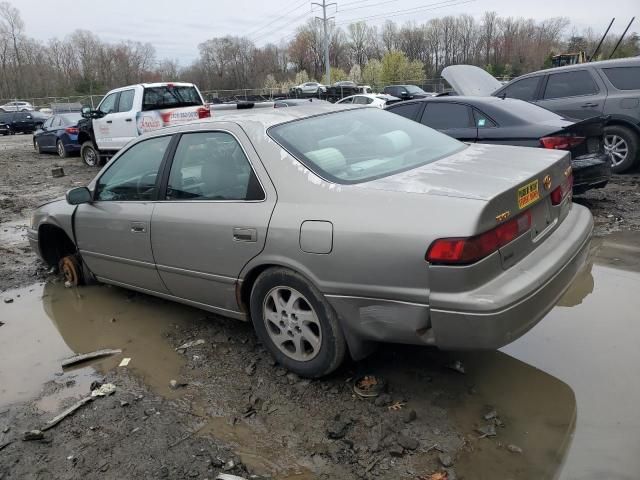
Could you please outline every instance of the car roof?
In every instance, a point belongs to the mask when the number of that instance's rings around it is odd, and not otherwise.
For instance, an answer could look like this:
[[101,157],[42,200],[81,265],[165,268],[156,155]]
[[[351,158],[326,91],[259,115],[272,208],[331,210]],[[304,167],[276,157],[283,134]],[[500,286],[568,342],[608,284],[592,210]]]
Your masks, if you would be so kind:
[[561,72],[566,71],[576,70],[593,67],[600,68],[625,67],[626,66],[640,66],[640,57],[631,57],[629,58],[624,58],[598,61],[568,65],[541,70],[522,75],[513,80],[537,75]]
[[464,103],[474,105],[499,104],[504,105],[514,102],[521,102],[522,100],[510,98],[504,98],[491,96],[487,97],[483,96],[460,96],[456,95],[454,96],[449,96],[431,97],[419,98],[395,104],[393,105],[397,105],[416,102],[437,102],[460,103]]
[[297,108],[262,108],[242,110],[220,111],[212,111],[213,117],[164,128],[152,131],[142,136],[146,138],[163,134],[170,134],[187,131],[196,126],[200,129],[206,129],[209,125],[212,129],[219,128],[219,123],[224,122],[236,123],[246,130],[254,130],[259,129],[263,131],[273,126],[297,120],[333,112],[364,108],[360,105],[356,106],[347,104],[333,104],[328,102],[297,106]]

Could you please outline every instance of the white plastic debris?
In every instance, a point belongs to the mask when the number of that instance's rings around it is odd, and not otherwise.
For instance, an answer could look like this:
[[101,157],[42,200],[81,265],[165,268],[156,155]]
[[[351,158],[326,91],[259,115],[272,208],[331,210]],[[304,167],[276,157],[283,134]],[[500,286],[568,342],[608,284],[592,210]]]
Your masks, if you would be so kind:
[[113,394],[115,392],[116,388],[115,384],[110,383],[106,383],[91,392],[91,396],[94,397],[99,396],[101,397]]
[[246,478],[235,475],[223,473],[220,473],[216,478],[216,480],[246,480]]
[[205,343],[205,339],[200,339],[192,341],[191,341],[184,344],[176,348],[176,350],[183,350],[196,346],[201,345]]
[[119,367],[124,367],[128,366],[131,360],[132,359],[127,357],[122,359],[119,365]]

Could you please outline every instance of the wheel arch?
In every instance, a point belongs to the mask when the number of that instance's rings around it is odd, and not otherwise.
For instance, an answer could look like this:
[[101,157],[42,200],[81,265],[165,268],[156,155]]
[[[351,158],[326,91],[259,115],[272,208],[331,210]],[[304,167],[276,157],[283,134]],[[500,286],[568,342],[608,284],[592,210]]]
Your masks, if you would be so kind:
[[640,137],[640,126],[634,118],[618,115],[611,115],[609,119],[606,122],[605,126],[621,126],[629,128]]
[[[246,271],[238,283],[236,290],[236,295],[238,304],[241,310],[246,313],[248,321],[251,321],[250,307],[250,300],[251,292],[256,281],[260,274],[271,268],[286,268],[301,276],[317,289],[324,296],[324,292],[319,288],[318,279],[305,266],[296,262],[291,262],[281,258],[266,258],[261,261],[246,266],[244,270]],[[376,343],[363,339],[356,335],[348,325],[348,319],[344,319],[336,311],[336,316],[338,319],[338,324],[341,329],[347,344],[348,350],[352,359],[356,361],[364,358],[376,349]],[[327,299],[327,304],[331,304]]]
[[77,247],[73,241],[65,231],[64,229],[51,223],[43,223],[38,228],[38,240],[40,252],[43,259],[49,266],[57,266],[60,259],[67,255],[77,253]]

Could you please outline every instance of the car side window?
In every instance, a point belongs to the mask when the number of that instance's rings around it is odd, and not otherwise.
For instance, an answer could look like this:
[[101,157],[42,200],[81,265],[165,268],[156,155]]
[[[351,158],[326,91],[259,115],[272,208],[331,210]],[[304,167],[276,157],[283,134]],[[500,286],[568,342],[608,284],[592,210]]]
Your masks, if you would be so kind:
[[480,129],[485,128],[490,128],[498,126],[496,123],[483,113],[478,110],[474,109],[473,110],[474,122],[476,127]]
[[571,97],[577,96],[592,95],[598,92],[598,88],[591,75],[587,70],[579,70],[560,73],[551,74],[548,79],[543,98],[548,99]]
[[350,104],[354,102],[354,98],[353,97],[349,97],[344,99],[339,103],[346,104]]
[[454,103],[446,103],[428,103],[421,119],[421,123],[435,129],[442,130],[460,128],[468,128],[473,126],[471,122],[470,108],[465,105]]
[[200,132],[184,134],[181,138],[175,153],[170,172],[166,195],[166,200],[230,200],[243,201],[264,199],[265,195],[252,168],[239,143],[231,134],[224,132]]
[[412,120],[416,120],[416,118],[419,112],[421,107],[421,103],[417,102],[411,103],[405,103],[396,105],[387,109],[391,112]]
[[509,85],[501,91],[499,92],[498,96],[504,95],[505,97],[518,99],[526,101],[534,101],[541,77],[537,76],[535,77],[530,77],[519,80]]
[[53,117],[48,119],[43,123],[43,127],[46,128],[50,128],[52,125],[53,121],[55,117]]
[[616,89],[621,90],[640,90],[640,66],[628,66],[626,67],[603,68],[602,70]]
[[99,201],[149,201],[155,199],[156,182],[160,166],[172,136],[162,136],[143,141],[134,145],[123,153],[97,181],[95,199]]
[[134,98],[135,94],[135,90],[131,89],[132,90],[127,90],[120,92],[120,96],[118,108],[118,112],[128,112],[132,110],[133,106]]
[[115,112],[116,106],[117,96],[120,94],[117,92],[109,95],[102,101],[98,109],[101,112],[106,115],[107,114]]
[[357,104],[365,105],[370,103],[373,101],[370,98],[362,96],[356,96],[354,99],[354,103]]

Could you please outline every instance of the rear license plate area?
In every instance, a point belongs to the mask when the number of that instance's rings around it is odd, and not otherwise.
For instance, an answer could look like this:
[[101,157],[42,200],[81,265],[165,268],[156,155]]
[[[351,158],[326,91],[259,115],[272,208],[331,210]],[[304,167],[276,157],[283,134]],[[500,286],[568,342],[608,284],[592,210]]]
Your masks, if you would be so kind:
[[545,232],[545,231],[553,222],[551,210],[548,198],[544,198],[541,202],[539,202],[530,209],[532,222],[531,225],[531,234],[534,241]]

